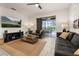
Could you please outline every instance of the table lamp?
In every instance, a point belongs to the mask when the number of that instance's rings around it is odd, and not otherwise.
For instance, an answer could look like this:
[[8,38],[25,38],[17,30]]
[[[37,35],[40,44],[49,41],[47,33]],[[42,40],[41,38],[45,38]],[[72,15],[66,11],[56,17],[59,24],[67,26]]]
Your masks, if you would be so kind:
[[68,27],[68,24],[66,23],[64,23],[60,26],[63,28],[63,32],[66,32]]

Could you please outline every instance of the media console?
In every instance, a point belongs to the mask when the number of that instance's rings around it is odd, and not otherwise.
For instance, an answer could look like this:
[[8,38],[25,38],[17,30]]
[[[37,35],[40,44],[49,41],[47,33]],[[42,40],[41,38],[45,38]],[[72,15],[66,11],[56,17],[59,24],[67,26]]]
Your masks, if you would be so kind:
[[7,33],[6,31],[3,35],[4,41],[4,43],[15,40],[23,37],[23,32],[19,31],[19,32]]

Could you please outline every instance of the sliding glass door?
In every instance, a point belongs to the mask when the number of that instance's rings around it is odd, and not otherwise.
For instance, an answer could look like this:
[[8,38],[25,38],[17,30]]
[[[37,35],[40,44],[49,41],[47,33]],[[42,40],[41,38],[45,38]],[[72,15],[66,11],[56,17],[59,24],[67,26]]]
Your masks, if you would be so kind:
[[37,18],[37,30],[42,30],[40,29],[44,30],[44,33],[49,34],[47,33],[52,34],[57,32],[55,32],[56,30],[56,16],[49,16],[47,17]]
[[51,33],[51,32],[56,30],[56,20],[55,19],[49,20],[51,19],[45,19],[47,20],[43,20],[42,23],[42,30],[43,28],[45,32],[50,33]]

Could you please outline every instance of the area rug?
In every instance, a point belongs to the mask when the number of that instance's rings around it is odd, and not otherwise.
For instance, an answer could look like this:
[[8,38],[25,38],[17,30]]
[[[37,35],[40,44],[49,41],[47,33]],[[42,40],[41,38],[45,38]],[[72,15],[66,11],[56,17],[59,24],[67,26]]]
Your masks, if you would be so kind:
[[31,43],[24,42],[20,40],[17,40],[10,42],[6,44],[2,45],[2,48],[8,53],[13,56],[38,56],[44,47],[46,43],[47,42],[43,41],[40,40],[34,44],[29,44]]

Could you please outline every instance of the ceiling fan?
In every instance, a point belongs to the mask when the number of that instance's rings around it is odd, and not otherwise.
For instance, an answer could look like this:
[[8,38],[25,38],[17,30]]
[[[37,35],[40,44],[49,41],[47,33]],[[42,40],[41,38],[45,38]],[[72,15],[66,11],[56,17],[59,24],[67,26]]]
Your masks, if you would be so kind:
[[39,8],[42,9],[41,5],[38,3],[29,3],[26,5],[34,5]]

